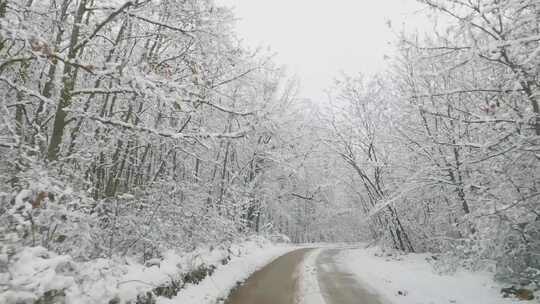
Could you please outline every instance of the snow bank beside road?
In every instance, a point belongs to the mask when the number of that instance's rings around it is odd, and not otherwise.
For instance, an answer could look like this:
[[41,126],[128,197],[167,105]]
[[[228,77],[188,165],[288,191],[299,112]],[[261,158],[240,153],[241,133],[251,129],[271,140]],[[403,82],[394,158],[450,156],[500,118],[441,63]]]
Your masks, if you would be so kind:
[[[143,295],[159,287],[169,287],[175,285],[179,292],[176,300],[170,303],[195,304],[214,303],[220,297],[226,296],[230,288],[234,287],[237,281],[245,279],[252,272],[274,258],[294,248],[289,245],[276,245],[262,238],[256,237],[226,246],[211,248],[204,248],[191,252],[183,252],[167,251],[162,258],[149,261],[144,265],[130,258],[97,259],[86,262],[77,262],[67,255],[58,255],[41,247],[26,247],[10,258],[0,256],[0,265],[5,265],[6,271],[0,268],[0,304],[31,303],[39,299],[47,298],[48,303],[75,303],[80,304],[107,303],[114,299],[113,303],[125,303],[136,300],[139,295]],[[206,276],[197,286],[190,281],[197,281]],[[161,303],[168,303],[168,300],[157,299]],[[192,273],[190,280],[185,276]]]
[[395,257],[376,256],[377,248],[346,250],[340,254],[338,263],[342,271],[355,274],[360,281],[382,295],[389,303],[410,304],[442,304],[446,303],[467,304],[498,304],[519,303],[523,304],[528,302],[521,302],[515,299],[502,298],[500,292],[501,287],[493,281],[493,275],[489,273],[474,273],[462,271],[452,275],[440,275],[434,272],[433,267],[427,262],[428,254],[412,254]]

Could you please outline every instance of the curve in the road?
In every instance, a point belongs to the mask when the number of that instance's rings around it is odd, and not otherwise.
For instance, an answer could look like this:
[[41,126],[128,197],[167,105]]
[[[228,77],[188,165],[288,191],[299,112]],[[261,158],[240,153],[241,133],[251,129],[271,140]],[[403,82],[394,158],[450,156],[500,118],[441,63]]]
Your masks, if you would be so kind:
[[[311,249],[299,249],[280,257],[253,274],[243,285],[233,291],[225,303],[230,304],[298,304],[298,293],[303,294],[299,289],[300,267],[306,255]],[[379,296],[371,292],[355,279],[353,275],[338,268],[337,259],[340,249],[327,249],[321,251],[315,261],[316,267],[316,277],[322,298],[326,304],[384,304]],[[321,304],[319,303],[301,303],[305,304]],[[300,301],[306,302],[306,299]]]
[[244,284],[232,292],[225,304],[294,304],[296,292],[298,284],[298,275],[297,268],[301,263],[305,255],[310,249],[300,249],[284,255],[278,258],[252,275]]

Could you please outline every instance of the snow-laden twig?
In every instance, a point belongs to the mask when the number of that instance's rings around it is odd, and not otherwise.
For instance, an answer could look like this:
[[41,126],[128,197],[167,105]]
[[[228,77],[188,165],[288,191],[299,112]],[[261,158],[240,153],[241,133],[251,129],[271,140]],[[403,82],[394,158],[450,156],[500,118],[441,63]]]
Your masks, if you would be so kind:
[[135,125],[113,119],[100,117],[100,116],[90,114],[74,111],[69,111],[77,117],[83,117],[103,124],[125,129],[147,133],[174,139],[238,139],[246,136],[248,132],[247,130],[242,130],[234,132],[222,133],[208,133],[202,132],[198,133],[182,132],[174,132],[155,129],[139,125]]

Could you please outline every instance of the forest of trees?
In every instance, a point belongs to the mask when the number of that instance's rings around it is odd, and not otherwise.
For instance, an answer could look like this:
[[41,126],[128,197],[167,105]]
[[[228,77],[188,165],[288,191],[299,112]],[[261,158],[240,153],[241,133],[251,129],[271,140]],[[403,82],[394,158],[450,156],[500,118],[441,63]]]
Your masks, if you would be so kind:
[[344,75],[337,78],[325,101],[301,100],[297,95],[298,84],[288,79],[268,53],[245,48],[235,34],[232,11],[207,0],[0,0],[0,253],[10,255],[25,246],[38,246],[82,260],[129,255],[146,261],[171,248],[193,249],[203,244],[229,242],[253,233],[287,235],[294,242],[375,240],[400,251],[439,253],[440,268],[488,267],[497,271],[499,278],[519,283],[540,282],[540,2],[533,0],[420,0],[440,23],[426,33],[400,35],[397,54],[386,71],[374,77]]
[[426,35],[401,35],[398,55],[388,72],[372,79],[346,76],[336,82],[330,109],[323,119],[331,131],[327,142],[349,167],[350,195],[358,194],[355,198],[369,220],[368,228],[373,238],[385,240],[389,245],[404,251],[441,253],[444,257],[442,266],[454,268],[458,266],[496,268],[499,278],[519,283],[540,282],[540,110],[539,106],[540,30],[540,2],[532,0],[443,1],[423,0],[424,4],[444,26],[434,26],[433,32]]

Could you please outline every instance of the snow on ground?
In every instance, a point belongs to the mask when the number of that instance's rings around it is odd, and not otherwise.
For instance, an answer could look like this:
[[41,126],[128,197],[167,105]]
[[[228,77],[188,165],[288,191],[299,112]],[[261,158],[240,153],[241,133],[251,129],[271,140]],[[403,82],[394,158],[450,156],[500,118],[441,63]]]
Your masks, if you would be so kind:
[[305,304],[326,304],[321,294],[317,276],[317,272],[316,261],[322,249],[314,249],[308,253],[305,257],[303,262],[299,267],[298,272],[299,284],[296,297],[296,303]]
[[[135,299],[138,295],[151,290],[156,287],[166,285],[173,280],[180,280],[182,275],[196,269],[202,265],[216,265],[215,272],[197,285],[186,285],[175,300],[158,299],[159,303],[180,303],[184,304],[195,303],[199,304],[214,303],[219,297],[225,297],[236,282],[244,279],[256,269],[265,265],[272,259],[295,248],[290,245],[276,245],[262,238],[255,237],[232,245],[213,248],[202,248],[190,253],[169,251],[164,254],[163,258],[149,261],[144,265],[128,258],[106,259],[98,259],[85,262],[77,262],[67,255],[58,255],[41,247],[27,247],[10,259],[7,273],[0,273],[0,285],[6,288],[0,289],[0,303],[32,303],[49,290],[63,290],[65,294],[65,302],[81,304],[106,303],[116,298],[120,304]],[[231,260],[224,266],[223,261],[229,257]]]
[[359,281],[365,286],[372,289],[381,295],[387,303],[398,304],[442,304],[446,303],[465,304],[484,304],[535,303],[533,302],[521,302],[515,299],[502,298],[500,292],[501,286],[493,281],[493,275],[489,273],[460,271],[451,275],[441,275],[436,273],[428,260],[429,254],[412,254],[396,256],[375,256],[380,250],[376,248],[368,249],[356,249],[343,251],[339,256],[337,263],[344,272],[354,273]]
[[186,304],[212,304],[217,303],[226,299],[230,291],[237,286],[237,282],[241,282],[248,278],[251,274],[269,263],[276,258],[297,248],[289,245],[284,245],[260,246],[255,243],[240,249],[245,253],[240,252],[232,256],[231,260],[227,265],[219,267],[215,270],[214,274],[208,277],[196,285],[189,285],[175,297],[171,299],[163,298],[158,298],[157,304],[173,304],[177,303]]

